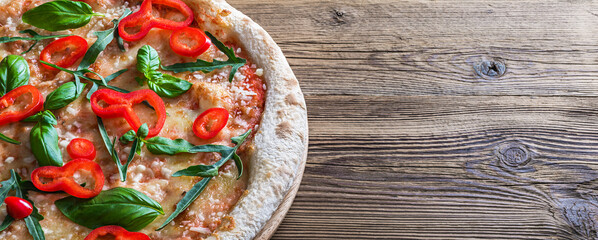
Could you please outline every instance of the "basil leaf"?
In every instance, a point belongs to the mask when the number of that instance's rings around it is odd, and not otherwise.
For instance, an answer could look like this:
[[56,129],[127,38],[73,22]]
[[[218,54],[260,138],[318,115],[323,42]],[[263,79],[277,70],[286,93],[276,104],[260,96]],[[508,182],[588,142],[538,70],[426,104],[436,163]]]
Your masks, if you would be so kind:
[[213,177],[214,177],[218,175],[218,170],[219,170],[218,166],[214,165],[196,165],[176,172],[172,175],[173,177],[188,176]]
[[99,31],[94,33],[97,37],[97,39],[92,46],[90,46],[79,65],[77,69],[80,70],[89,68],[96,60],[99,55],[114,38],[115,36],[114,32],[118,32],[117,30],[119,22],[127,15],[131,13],[130,9],[126,9],[122,16],[118,19],[113,19],[113,27],[104,31]]
[[48,123],[54,125],[58,124],[57,123],[56,117],[54,115],[51,111],[41,111],[43,112],[39,112],[23,120],[23,121],[28,122],[40,122]]
[[29,82],[30,74],[29,66],[27,62],[22,56],[14,55],[9,55],[0,62],[0,95],[3,95],[8,92],[18,87],[25,85]]
[[7,142],[12,144],[19,145],[22,143],[9,137],[1,133],[0,134],[0,140]]
[[189,151],[194,145],[183,139],[178,139],[172,140],[168,138],[161,137],[157,136],[146,140],[145,139],[146,147],[152,154],[161,154],[174,155],[180,153],[185,153]]
[[104,125],[102,119],[99,117],[97,117],[98,127],[101,136],[107,149],[113,160],[117,165],[117,167],[122,182],[126,181],[126,171],[124,174],[122,171],[122,164],[114,147],[114,144],[116,140],[116,138],[111,142]]
[[[30,143],[31,149],[40,166],[63,166],[62,154],[58,145],[58,135],[56,129],[53,124],[46,121],[48,117],[47,116],[41,118],[38,122],[32,129],[30,133]],[[56,122],[55,117],[52,121]],[[49,112],[47,109],[45,112]]]
[[98,14],[93,12],[91,7],[87,3],[64,0],[55,0],[57,1],[48,2],[40,5],[24,13],[22,17],[23,22],[30,24],[36,27],[50,31],[56,31],[79,28],[90,22],[92,16],[102,16],[102,14]]
[[168,224],[182,212],[189,207],[192,202],[196,199],[207,186],[212,177],[206,177],[194,185],[191,190],[186,193],[181,200],[177,203],[175,211],[171,214],[168,218],[156,231],[163,229]]
[[14,220],[15,219],[11,217],[11,216],[7,214],[5,218],[1,224],[0,225],[0,232],[4,230],[10,226]]
[[160,66],[160,59],[158,53],[155,49],[148,45],[145,45],[139,49],[137,55],[137,62],[136,66],[138,71],[146,75],[152,71],[158,70]]
[[74,82],[67,82],[59,87],[48,95],[44,104],[44,109],[52,110],[59,109],[66,106],[77,98],[78,98],[83,89],[87,84],[79,84],[79,89]]
[[152,78],[147,81],[148,87],[159,95],[159,96],[173,98],[171,97],[176,97],[186,92],[191,88],[192,84],[189,82],[175,77],[167,74],[161,74],[163,78]]
[[164,214],[163,210],[159,203],[140,192],[133,189],[118,187],[107,191],[103,191],[97,196],[90,199],[81,199],[73,197],[64,198],[56,201],[55,204],[64,215],[76,223],[91,229],[107,225],[118,225],[130,231],[136,231],[140,230],[149,224],[158,216]]
[[136,136],[141,139],[145,139],[147,136],[149,132],[149,129],[147,123],[143,123],[139,128]]
[[33,37],[7,37],[9,36],[0,37],[0,43],[5,43],[17,41],[34,41],[34,42],[30,47],[29,49],[20,54],[24,54],[30,51],[38,42],[40,40],[65,37],[70,36],[72,35],[46,35],[48,36],[41,35],[34,31],[30,29],[26,29],[26,30],[21,31],[18,33],[26,33],[32,36]]
[[134,130],[130,130],[127,132],[119,138],[119,141],[124,144],[128,144],[130,142],[134,141],[137,137]]
[[232,67],[228,78],[229,82],[232,82],[234,76],[238,69],[246,64],[247,61],[245,59],[237,57],[233,49],[227,47],[210,33],[206,31],[206,35],[210,38],[213,45],[215,46],[229,58],[225,61],[214,60],[211,62],[204,61],[199,59],[195,62],[179,63],[168,66],[162,66],[162,69],[165,70],[172,71],[176,73],[187,71],[193,72],[196,71],[202,71],[206,73],[228,66]]

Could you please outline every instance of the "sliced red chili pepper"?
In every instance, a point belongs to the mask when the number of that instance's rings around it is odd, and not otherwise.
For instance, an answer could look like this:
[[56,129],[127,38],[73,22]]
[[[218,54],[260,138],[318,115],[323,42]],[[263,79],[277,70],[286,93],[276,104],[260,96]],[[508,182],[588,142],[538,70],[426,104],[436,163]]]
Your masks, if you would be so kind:
[[172,50],[176,53],[183,56],[190,57],[196,57],[200,55],[207,50],[211,46],[211,42],[204,33],[204,32],[196,28],[186,27],[175,31],[171,34],[169,43]]
[[24,119],[40,111],[43,107],[43,103],[44,99],[42,95],[36,87],[29,85],[25,85],[20,87],[19,87],[12,90],[0,98],[0,110],[5,109],[14,104],[16,99],[25,94],[31,95],[31,101],[26,105],[19,110],[3,111],[0,115],[0,126],[10,123],[19,121]]
[[[149,129],[148,138],[158,135],[164,125],[166,117],[166,112],[164,102],[154,91],[147,89],[140,90],[127,93],[122,93],[108,89],[100,89],[93,93],[90,99],[92,110],[98,116],[104,118],[112,118],[123,117],[136,132],[142,124],[138,116],[134,111],[133,106],[146,100],[154,109],[157,116],[157,120],[154,126]],[[100,101],[106,102],[107,106],[101,106]]]
[[[49,166],[40,167],[32,171],[31,180],[35,187],[42,191],[50,192],[63,191],[77,198],[90,198],[99,194],[102,190],[104,183],[104,175],[102,169],[96,162],[86,159],[75,159],[61,167]],[[84,170],[89,172],[94,181],[93,189],[86,188],[78,184],[74,179],[74,174],[79,170]]]
[[33,208],[31,203],[28,201],[22,198],[10,196],[6,197],[4,201],[6,205],[8,214],[13,218],[19,220],[17,219],[22,219],[27,217],[28,216],[33,212]]
[[75,159],[80,158],[92,160],[95,158],[96,154],[96,150],[92,142],[86,139],[80,138],[74,138],[67,146],[67,152],[72,159]]
[[[144,0],[141,5],[140,10],[122,19],[118,27],[119,35],[122,38],[127,41],[137,41],[145,37],[150,30],[155,27],[165,29],[174,30],[189,26],[193,20],[193,11],[183,2],[179,0]],[[152,4],[163,5],[174,8],[181,12],[187,18],[183,21],[179,22],[162,18],[155,17],[152,13]],[[132,34],[126,31],[125,28],[138,28],[138,32]]]
[[84,240],[95,240],[104,239],[103,236],[113,236],[115,240],[152,240],[147,235],[142,233],[136,232],[130,232],[122,227],[114,225],[107,225],[109,226],[104,226],[97,228],[91,232]]
[[229,114],[227,110],[223,108],[210,108],[198,116],[194,122],[193,127],[193,131],[197,137],[207,140],[214,137],[226,126],[229,116]]
[[[79,59],[84,56],[88,48],[88,42],[83,38],[75,35],[58,39],[52,42],[48,45],[41,51],[40,58],[42,60],[56,65],[64,68],[69,67],[75,63]],[[59,69],[42,64],[43,67],[50,70],[57,70]],[[57,58],[59,60],[53,60]]]

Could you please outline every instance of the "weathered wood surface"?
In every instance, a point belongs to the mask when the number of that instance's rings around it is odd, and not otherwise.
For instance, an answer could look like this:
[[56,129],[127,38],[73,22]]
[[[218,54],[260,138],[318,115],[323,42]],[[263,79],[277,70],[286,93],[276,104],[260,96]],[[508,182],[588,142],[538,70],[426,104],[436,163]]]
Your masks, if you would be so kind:
[[294,203],[273,239],[598,239],[598,3],[580,0],[562,1],[402,1],[228,0],[231,4],[255,20],[269,32],[282,48],[301,83],[307,101],[310,129],[310,147],[304,178]]

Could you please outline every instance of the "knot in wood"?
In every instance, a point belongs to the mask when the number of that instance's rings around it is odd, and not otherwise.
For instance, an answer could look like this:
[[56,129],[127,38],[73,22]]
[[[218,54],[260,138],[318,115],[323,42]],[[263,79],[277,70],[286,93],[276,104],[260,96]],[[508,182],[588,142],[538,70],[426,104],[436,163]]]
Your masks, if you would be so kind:
[[518,167],[526,165],[531,159],[529,152],[526,146],[522,144],[515,142],[507,142],[509,143],[504,143],[500,145],[496,151],[496,154],[499,160],[506,165],[513,167]]
[[332,18],[334,22],[333,25],[338,25],[345,24],[345,12],[341,10],[333,9],[331,13],[332,13]]
[[488,60],[483,60],[477,64],[474,65],[474,69],[477,75],[484,78],[488,77],[491,78],[496,78],[500,77],[504,75],[506,71],[506,66],[504,62],[500,59],[494,58],[496,59]]

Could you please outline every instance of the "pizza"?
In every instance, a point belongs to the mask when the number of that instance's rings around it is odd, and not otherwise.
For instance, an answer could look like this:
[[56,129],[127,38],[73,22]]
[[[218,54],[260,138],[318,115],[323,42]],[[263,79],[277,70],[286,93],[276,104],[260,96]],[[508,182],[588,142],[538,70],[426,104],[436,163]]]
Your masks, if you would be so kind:
[[305,103],[298,83],[279,47],[260,26],[222,0],[96,0],[80,1],[58,0],[0,0],[0,110],[0,239],[181,239],[251,239],[256,236],[279,206],[295,180],[300,179],[307,150],[307,120]]

